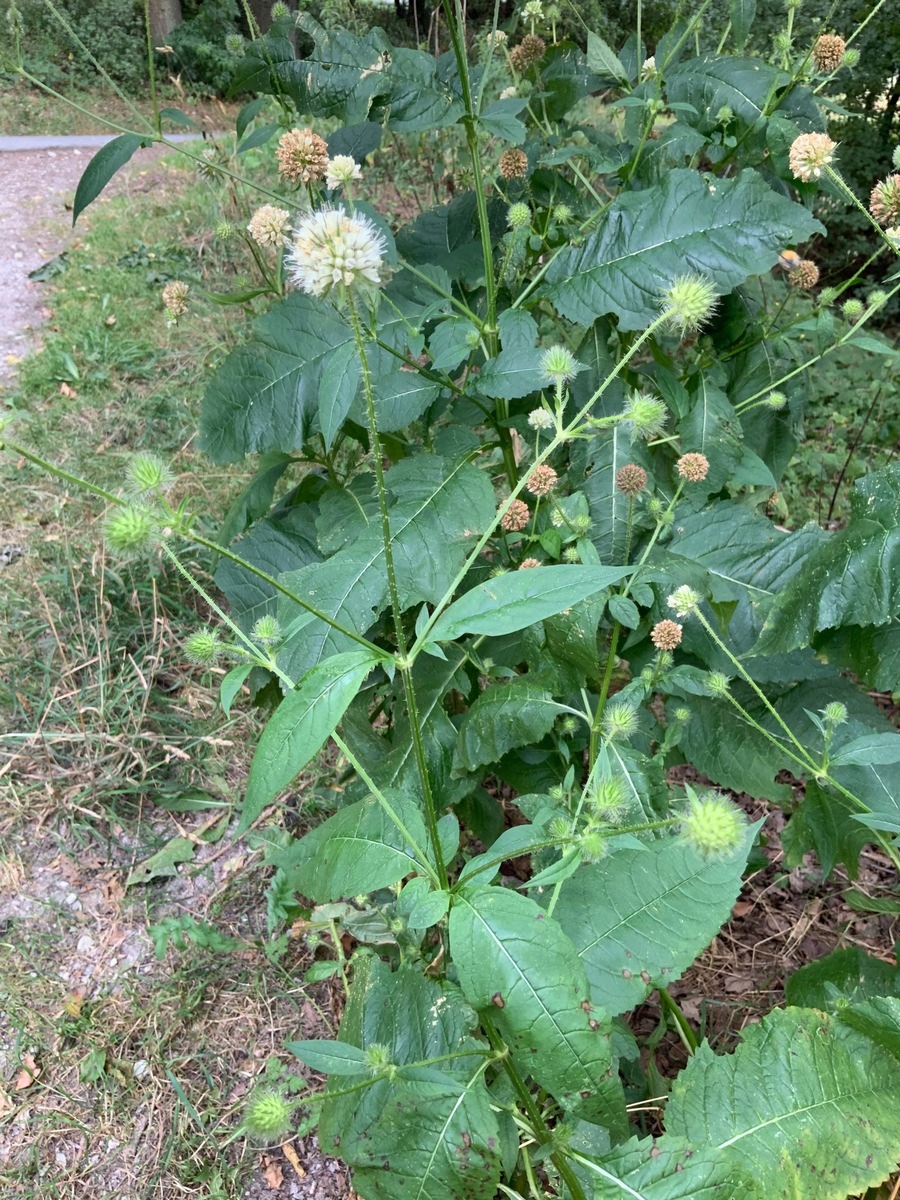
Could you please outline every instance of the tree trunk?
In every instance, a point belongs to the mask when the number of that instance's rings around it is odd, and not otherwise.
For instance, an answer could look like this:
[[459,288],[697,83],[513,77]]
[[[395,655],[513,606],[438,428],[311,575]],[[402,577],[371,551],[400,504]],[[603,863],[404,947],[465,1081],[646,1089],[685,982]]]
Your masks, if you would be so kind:
[[181,5],[180,0],[149,0],[149,13],[151,36],[155,47],[166,43],[171,32],[182,21]]

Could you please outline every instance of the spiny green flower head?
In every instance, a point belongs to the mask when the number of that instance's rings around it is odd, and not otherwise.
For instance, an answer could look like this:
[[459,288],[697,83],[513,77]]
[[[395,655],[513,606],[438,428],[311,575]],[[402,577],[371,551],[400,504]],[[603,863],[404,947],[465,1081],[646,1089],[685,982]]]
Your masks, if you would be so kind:
[[217,240],[224,241],[228,241],[232,239],[236,236],[238,231],[236,226],[231,222],[227,220],[222,220],[217,223],[214,230]]
[[280,623],[273,614],[265,614],[256,620],[251,633],[251,637],[261,644],[267,646],[277,644],[281,640],[283,633]]
[[834,727],[844,724],[848,718],[848,711],[846,706],[840,702],[830,702],[822,711],[822,715],[826,723]]
[[184,643],[184,653],[189,661],[202,665],[212,665],[218,657],[220,649],[220,643],[217,631],[208,627],[193,634]]
[[565,204],[557,204],[554,208],[552,213],[553,219],[561,224],[565,224],[569,222],[573,219],[573,212],[569,205]]
[[287,3],[284,3],[283,0],[277,0],[272,6],[270,12],[272,21],[274,21],[290,16],[290,9]]
[[106,519],[104,527],[104,536],[107,544],[114,552],[122,556],[132,556],[151,548],[158,536],[158,525],[156,517],[150,509],[136,504],[122,504],[113,509]]
[[617,703],[609,706],[603,718],[603,731],[610,740],[614,741],[628,739],[634,734],[638,726],[638,715],[634,708],[624,703]]
[[860,52],[855,47],[851,47],[845,51],[841,65],[849,69],[853,69],[859,64],[861,56]]
[[244,1116],[243,1125],[250,1136],[268,1144],[280,1141],[291,1129],[292,1106],[282,1093],[272,1088],[259,1088],[251,1095]]
[[379,1043],[372,1043],[366,1048],[365,1053],[366,1058],[371,1069],[376,1072],[382,1071],[392,1066],[390,1052],[387,1046]]
[[126,474],[128,486],[133,493],[140,494],[155,491],[165,491],[173,485],[175,477],[165,462],[156,455],[146,452],[134,454],[128,464]]
[[721,672],[713,671],[708,674],[705,681],[708,690],[712,696],[723,698],[729,696],[730,686],[730,680],[728,676]]
[[668,417],[668,411],[664,402],[660,399],[646,392],[634,392],[626,403],[623,413],[627,427],[630,428],[632,442],[639,440],[649,441],[658,436],[664,430]]
[[778,411],[785,407],[788,399],[782,391],[774,390],[765,397],[765,405],[773,411]]
[[825,287],[820,290],[818,300],[820,308],[830,307],[836,300],[839,294],[838,289],[831,287]]
[[683,838],[704,858],[725,858],[734,853],[740,845],[746,828],[746,819],[740,809],[727,798],[717,793],[709,793],[698,797],[692,790],[688,789],[690,803],[688,813],[683,821],[681,832]]
[[579,846],[583,861],[589,863],[596,863],[606,856],[609,850],[608,838],[598,830],[586,830],[579,839]]
[[711,318],[718,302],[718,295],[715,283],[710,279],[698,274],[686,274],[676,279],[664,293],[662,300],[662,310],[670,326],[682,336],[697,331]]
[[679,619],[683,619],[698,612],[701,599],[700,595],[693,589],[687,585],[682,585],[667,597],[667,605],[675,612]]
[[887,302],[888,297],[886,292],[881,289],[877,289],[868,296],[868,307],[870,311],[883,307]]
[[858,298],[850,298],[844,302],[841,309],[843,316],[850,321],[856,321],[862,316],[865,310],[863,303]]
[[561,345],[554,345],[545,350],[541,356],[540,365],[542,375],[548,382],[561,386],[575,377],[582,368],[569,349]]
[[608,777],[597,781],[589,803],[596,815],[608,823],[613,824],[621,820],[627,809],[627,795],[624,783],[620,777]]
[[531,211],[528,205],[523,202],[518,202],[509,206],[507,213],[507,222],[509,227],[514,230],[529,229],[531,225]]
[[562,557],[564,562],[576,564],[581,562],[580,551],[574,546],[568,546],[563,550]]
[[236,57],[242,57],[245,52],[245,41],[242,35],[238,33],[231,33],[226,36],[225,41],[225,48],[228,53]]

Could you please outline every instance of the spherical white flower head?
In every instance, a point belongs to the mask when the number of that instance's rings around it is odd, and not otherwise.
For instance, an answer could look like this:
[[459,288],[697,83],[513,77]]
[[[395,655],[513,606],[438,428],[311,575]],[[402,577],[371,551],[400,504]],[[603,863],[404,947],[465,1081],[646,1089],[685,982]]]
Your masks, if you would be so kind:
[[701,598],[695,590],[686,585],[682,585],[667,597],[667,604],[681,620],[698,611]]
[[337,155],[330,159],[326,172],[326,185],[330,191],[356,180],[360,180],[362,174],[360,165],[349,155]]
[[641,70],[641,80],[647,80],[655,78],[657,73],[656,61],[655,56],[650,56],[644,60]]
[[361,214],[350,214],[342,208],[334,207],[306,213],[295,226],[293,243],[287,257],[287,264],[293,284],[300,290],[319,297],[326,297],[345,288],[364,288],[369,285],[379,285],[383,280],[384,258],[387,248],[385,238],[370,219]]
[[536,430],[546,430],[552,428],[555,423],[552,415],[544,409],[538,408],[530,412],[527,419],[530,426]]
[[526,20],[540,20],[543,16],[543,6],[541,0],[528,0],[524,7],[522,14]]
[[510,85],[502,90],[499,96],[500,101],[517,97],[517,90],[515,85]]
[[264,205],[255,210],[247,227],[249,233],[252,239],[262,246],[280,247],[286,244],[290,217],[289,211],[274,205]]

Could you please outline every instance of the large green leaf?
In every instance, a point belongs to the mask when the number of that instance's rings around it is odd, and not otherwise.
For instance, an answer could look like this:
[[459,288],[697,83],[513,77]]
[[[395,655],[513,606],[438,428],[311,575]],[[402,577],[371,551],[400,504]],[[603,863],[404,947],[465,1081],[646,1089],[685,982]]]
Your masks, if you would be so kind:
[[314,48],[307,58],[295,60],[292,52],[289,61],[272,61],[272,72],[283,89],[291,95],[299,112],[319,117],[335,117],[346,124],[360,124],[368,119],[374,99],[391,91],[389,67],[391,48],[383,30],[375,28],[360,37],[342,27],[325,28],[304,12],[299,23],[303,31],[314,39]]
[[791,760],[744,720],[728,702],[693,696],[686,703],[692,715],[682,734],[680,745],[689,761],[701,772],[720,785],[755,796],[785,802],[792,794],[786,784],[775,784],[774,777],[777,772],[792,765]]
[[[338,1153],[352,1167],[354,1189],[368,1200],[493,1200],[500,1178],[498,1123],[481,1076],[478,1056],[451,1058],[437,1069],[401,1071],[393,1081],[384,1080],[358,1093],[325,1099],[318,1132],[323,1148]],[[478,1047],[469,1034],[476,1020],[454,985],[427,979],[416,966],[403,966],[394,974],[372,955],[358,956],[353,961],[353,981],[340,1032],[343,1041],[363,1049],[375,1044],[385,1048],[392,1063],[400,1066]],[[353,1084],[353,1078],[335,1081],[332,1091]]]
[[[796,124],[796,133],[824,130],[824,122],[814,98],[807,89],[795,86],[788,88],[792,81],[789,74],[758,59],[708,53],[679,64],[666,73],[666,94],[670,102],[689,104],[698,112],[697,120],[702,127],[713,125],[721,108],[728,107],[740,122],[751,127],[763,122],[776,110]],[[772,109],[772,100],[778,90],[785,92],[784,108]]]
[[889,1051],[895,1058],[900,1059],[900,999],[896,995],[875,997],[838,1009],[838,1020],[861,1033]]
[[467,633],[496,636],[515,632],[564,610],[584,599],[606,589],[630,574],[630,568],[563,565],[525,571],[509,572],[480,584],[451,604],[439,618],[430,634],[430,641],[452,641]]
[[437,129],[455,123],[463,113],[464,107],[457,88],[455,65],[448,70],[447,59],[437,60],[433,55],[420,50],[402,47],[392,47],[389,73],[390,90],[380,96],[375,114],[384,118],[388,126],[396,131],[409,132]]
[[632,1139],[608,1154],[602,1156],[593,1168],[585,1166],[580,1174],[593,1185],[592,1200],[738,1200],[761,1200],[766,1193],[758,1190],[754,1182],[738,1170],[733,1162],[724,1156],[698,1150],[696,1141],[666,1136],[658,1139]]
[[758,1024],[745,1029],[743,1042],[732,1055],[717,1056],[707,1044],[702,1045],[676,1080],[666,1114],[667,1131],[730,1156],[747,1173],[764,1181],[769,1200],[842,1200],[882,1181],[896,1165],[900,1133],[900,1065],[869,1040],[818,1011],[794,1008],[772,1012]]
[[558,1099],[567,1109],[621,1131],[624,1115],[621,1090],[616,1079],[610,1041],[610,1023],[603,1013],[592,1009],[584,969],[571,942],[552,918],[526,896],[495,887],[476,887],[455,896],[450,917],[450,947],[464,995],[475,1008],[489,1011],[523,1070]]
[[547,690],[525,676],[506,683],[499,683],[481,693],[464,718],[460,728],[457,755],[459,765],[466,771],[474,771],[483,764],[499,761],[508,750],[538,742],[549,732],[562,709]]
[[101,193],[110,180],[132,157],[139,148],[149,143],[148,139],[132,133],[125,133],[111,140],[101,148],[88,164],[78,183],[73,203],[73,226],[82,211]]
[[803,966],[789,977],[785,985],[785,999],[788,1004],[825,1010],[842,1007],[848,1002],[856,1003],[880,996],[900,996],[900,968],[866,953],[858,947],[841,947],[831,953]]
[[851,494],[851,519],[845,528],[829,535],[804,563],[803,568],[782,592],[768,614],[756,652],[774,655],[809,643],[817,630],[831,629],[844,624],[884,626],[900,613],[900,466],[892,465],[857,481]]
[[603,313],[616,313],[620,329],[645,329],[658,314],[661,291],[678,276],[692,270],[711,278],[724,294],[752,276],[763,274],[776,264],[782,245],[804,240],[823,228],[803,207],[773,192],[760,176],[748,169],[733,179],[707,181],[694,171],[678,169],[669,173],[659,185],[619,196],[609,207],[602,225],[580,246],[566,249],[552,262],[543,292],[566,318],[586,326]]
[[[622,561],[627,538],[629,505],[628,497],[616,487],[616,474],[624,465],[633,464],[647,468],[651,466],[648,455],[641,444],[632,444],[625,429],[618,425],[585,441],[579,454],[580,466],[586,476],[581,488],[588,501],[592,523],[589,537],[604,561]],[[641,509],[632,505],[632,524],[642,521]]]
[[[386,482],[391,495],[390,520],[393,556],[401,604],[405,608],[423,601],[435,603],[444,595],[467,556],[471,537],[485,529],[495,514],[494,496],[488,477],[474,466],[450,462],[437,456],[421,455],[402,460],[386,474]],[[348,629],[364,634],[388,605],[389,597],[381,525],[377,522],[325,562],[287,574],[281,581]],[[297,677],[321,660],[353,646],[352,639],[317,620],[298,633],[282,651],[278,662],[289,675]],[[285,599],[280,616],[285,628],[301,609]]]
[[704,858],[686,844],[666,838],[641,849],[620,849],[600,864],[584,866],[562,885],[554,914],[584,963],[593,1001],[612,1015],[630,1010],[642,1002],[654,987],[667,987],[690,966],[728,918],[740,889],[742,873],[753,837],[749,832],[740,851],[727,859]]
[[[421,871],[422,867],[403,832],[378,801],[371,797],[366,800],[346,806],[287,848],[272,855],[272,862],[287,871],[293,888],[317,903],[326,903],[343,897],[365,894],[390,886],[409,874]],[[401,793],[388,791],[386,797],[392,811],[423,852],[429,841],[418,803]]]
[[809,850],[815,851],[825,876],[829,875],[837,863],[843,863],[852,879],[858,874],[858,862],[860,851],[873,837],[853,816],[861,810],[843,795],[813,779],[806,781],[803,797],[785,829],[782,838],[787,864],[798,867]]
[[251,763],[239,833],[244,831],[317,753],[334,730],[362,683],[377,661],[377,656],[368,650],[359,649],[335,656],[311,669],[293,691],[288,692],[266,725]]

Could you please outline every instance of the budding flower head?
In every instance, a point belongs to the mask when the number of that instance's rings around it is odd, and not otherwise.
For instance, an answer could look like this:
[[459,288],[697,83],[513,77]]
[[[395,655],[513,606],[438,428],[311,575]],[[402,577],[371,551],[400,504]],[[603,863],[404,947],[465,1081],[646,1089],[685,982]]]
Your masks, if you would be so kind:
[[830,702],[822,711],[822,715],[826,723],[834,727],[844,724],[848,718],[848,711],[846,706],[840,702]]
[[371,1043],[365,1050],[365,1056],[372,1071],[381,1071],[391,1066],[391,1056],[389,1048],[385,1045],[378,1043]]
[[162,301],[169,315],[173,318],[183,315],[187,309],[187,300],[190,289],[188,284],[184,281],[174,280],[166,284],[162,290]]
[[527,20],[537,20],[542,19],[544,14],[542,0],[528,0],[522,11],[522,16]]
[[819,304],[820,308],[830,307],[835,302],[838,297],[839,293],[838,289],[833,287],[824,287],[819,294]]
[[129,461],[126,473],[129,491],[138,494],[154,491],[166,491],[174,482],[174,475],[162,459],[150,452],[141,452],[133,455]]
[[844,317],[849,320],[854,321],[858,319],[864,314],[865,308],[862,302],[856,298],[850,298],[843,303],[841,311]]
[[557,204],[554,208],[552,213],[553,219],[561,224],[565,224],[569,222],[573,219],[573,212],[569,205],[565,204]]
[[823,34],[817,38],[812,50],[812,58],[817,70],[823,73],[831,74],[841,66],[846,50],[846,44],[843,38],[837,35],[829,34]]
[[518,202],[510,206],[507,211],[507,223],[511,229],[516,230],[530,228],[531,224],[531,211],[528,205],[522,202]]
[[519,148],[508,148],[499,156],[498,167],[501,176],[508,180],[524,178],[528,170],[528,162],[527,155]]
[[547,430],[553,428],[555,424],[553,416],[545,409],[539,408],[531,411],[528,416],[528,423],[534,430]]
[[787,403],[787,398],[783,392],[775,390],[767,395],[765,399],[765,405],[773,411],[778,411],[785,407]]
[[732,801],[717,793],[708,793],[699,798],[691,789],[689,793],[690,801],[689,812],[682,822],[682,837],[704,858],[724,858],[735,852],[742,841],[746,827],[745,816]]
[[571,563],[580,563],[581,559],[580,553],[576,546],[568,546],[563,550],[562,557],[564,562]]
[[626,464],[615,473],[615,487],[626,496],[636,496],[646,489],[648,477],[645,469],[635,464]]
[[701,482],[707,478],[710,464],[706,456],[701,453],[690,452],[681,456],[676,463],[676,469],[680,477],[688,482]]
[[599,862],[608,852],[609,848],[607,836],[596,830],[585,830],[579,838],[579,846],[583,861],[589,863]]
[[668,418],[668,412],[663,401],[645,392],[634,392],[626,404],[623,414],[626,424],[630,428],[632,442],[640,439],[648,441],[656,437],[662,432]]
[[245,1129],[252,1137],[267,1143],[279,1143],[289,1131],[291,1126],[292,1106],[283,1094],[272,1088],[259,1088],[252,1094],[245,1111],[243,1123]]
[[151,511],[144,507],[133,504],[122,504],[113,509],[106,519],[104,527],[104,537],[111,550],[123,556],[131,556],[147,549],[155,542],[158,531],[157,522]]
[[725,698],[729,695],[730,685],[730,679],[722,672],[715,671],[709,672],[705,680],[707,689],[711,695],[720,698]]
[[242,57],[245,52],[245,42],[243,36],[238,33],[231,33],[226,36],[225,41],[225,48],[228,53],[236,57]]
[[818,282],[820,274],[818,266],[810,259],[801,259],[794,269],[789,273],[787,279],[789,286],[804,290],[811,290]]
[[223,220],[217,223],[215,227],[215,235],[218,240],[223,241],[228,241],[235,237],[237,233],[237,228],[231,221]]
[[570,350],[562,345],[557,344],[548,348],[542,353],[540,361],[540,369],[543,376],[548,382],[560,386],[574,378],[578,373],[581,367]]
[[526,502],[519,499],[515,499],[501,519],[500,524],[502,529],[508,532],[519,532],[525,529],[530,519],[530,511]]
[[283,247],[286,243],[290,217],[288,210],[272,205],[267,204],[256,209],[248,224],[247,229],[252,239],[262,246]]
[[387,249],[385,238],[369,218],[359,213],[350,214],[339,206],[305,213],[295,226],[292,245],[287,257],[287,264],[292,282],[303,292],[327,298],[345,287],[366,290],[383,282],[385,256]]
[[591,807],[598,817],[610,824],[614,824],[621,820],[627,809],[627,795],[625,785],[619,776],[602,778],[596,784],[589,802]]
[[680,619],[696,614],[699,610],[701,598],[695,590],[687,585],[682,585],[667,597],[667,604]]
[[718,296],[714,282],[710,279],[698,274],[687,274],[676,279],[663,294],[662,309],[670,325],[679,332],[682,337],[687,333],[696,331],[710,319],[718,302]]
[[637,728],[638,718],[636,711],[626,703],[617,703],[608,707],[603,719],[603,731],[610,740],[622,740],[631,737]]
[[874,219],[883,226],[888,226],[900,221],[900,174],[894,174],[875,185],[870,194],[869,210]]
[[187,659],[192,662],[202,665],[212,665],[218,657],[220,646],[218,632],[211,628],[207,628],[196,632],[189,637],[184,644],[184,652]]
[[326,185],[331,191],[345,185],[362,178],[361,166],[350,155],[338,155],[330,159],[326,173]]
[[558,480],[557,472],[547,464],[540,464],[534,468],[530,474],[526,483],[526,490],[535,496],[544,496],[549,494],[557,484]]
[[689,709],[685,707],[677,707],[674,711],[672,715],[675,722],[682,725],[688,723],[691,718],[691,713]]
[[683,626],[669,619],[664,619],[653,626],[650,636],[652,642],[657,649],[663,651],[672,651],[681,644]]
[[264,614],[254,623],[251,633],[252,639],[265,646],[277,644],[281,640],[283,631],[277,618],[271,614]]
[[789,164],[794,177],[804,182],[819,179],[825,167],[832,163],[836,144],[826,133],[806,133],[798,136],[791,145],[789,153]]
[[887,302],[888,298],[887,293],[881,289],[876,289],[868,296],[868,308],[871,311],[884,306]]
[[326,142],[307,127],[301,130],[295,129],[288,131],[280,138],[276,152],[279,172],[290,182],[308,184],[324,179],[328,163],[328,151]]
[[290,10],[288,4],[283,2],[283,0],[278,0],[271,6],[270,15],[273,22],[282,18],[290,16]]

